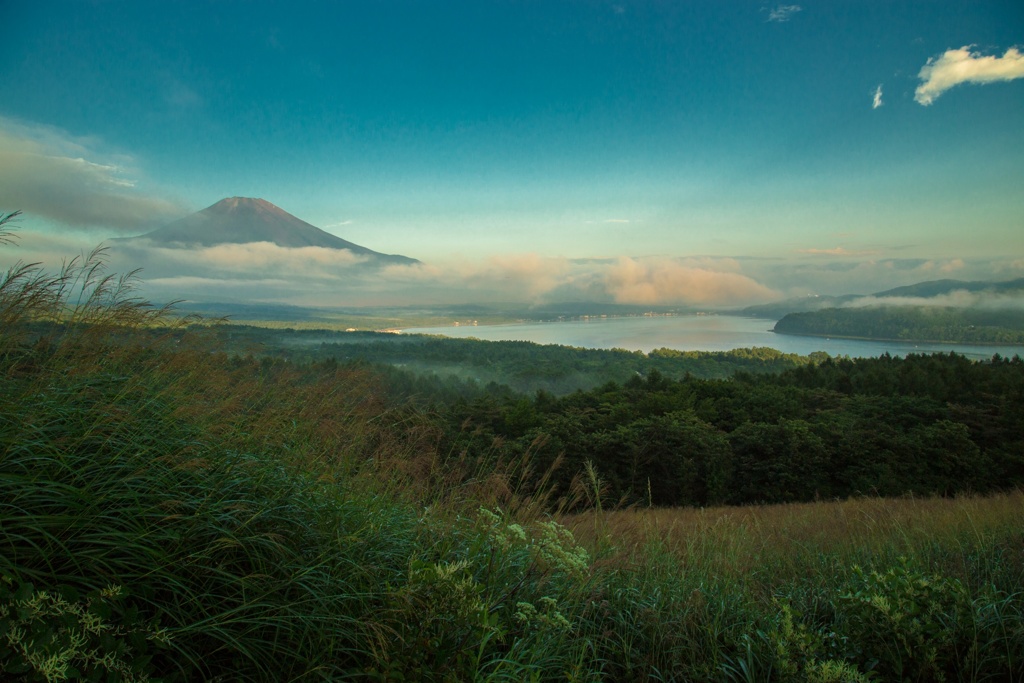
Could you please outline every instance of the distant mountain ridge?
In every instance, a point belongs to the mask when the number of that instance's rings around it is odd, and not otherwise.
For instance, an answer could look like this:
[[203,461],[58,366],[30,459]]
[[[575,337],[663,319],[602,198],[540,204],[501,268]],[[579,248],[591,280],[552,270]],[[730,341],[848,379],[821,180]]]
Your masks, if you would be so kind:
[[943,343],[1024,345],[1024,311],[926,305],[922,306],[898,304],[851,308],[835,308],[788,314],[777,322],[773,331],[778,333],[826,337]]
[[379,264],[409,264],[420,263],[417,259],[399,255],[381,253],[340,238],[296,217],[264,199],[256,198],[232,197],[221,200],[207,208],[138,237],[124,239],[131,241],[145,240],[152,244],[173,247],[209,247],[224,244],[242,244],[258,242],[269,242],[284,248],[316,247],[345,250]]
[[877,298],[900,297],[918,297],[925,298],[947,294],[956,291],[1004,293],[1024,289],[1024,277],[1013,280],[1005,281],[964,281],[947,279],[923,282],[895,288],[871,295]]
[[[901,341],[1015,345],[1024,345],[1024,311],[1020,308],[1024,297],[1024,278],[1001,282],[944,280],[930,281],[891,289],[866,297],[850,297],[858,302],[852,306],[835,305],[814,310],[790,311],[781,316],[774,328],[776,333],[816,336]],[[966,292],[970,295],[960,304],[945,297],[956,292]]]
[[[739,311],[739,315],[774,318],[781,318],[790,313],[810,312],[840,307],[847,303],[858,299],[871,298],[882,300],[889,298],[929,298],[949,294],[956,291],[985,292],[1000,294],[1024,290],[1024,277],[1007,281],[965,281],[950,279],[927,281],[894,288],[871,294],[862,295],[858,294],[810,296],[748,307]],[[878,305],[885,305],[885,301],[878,301]]]

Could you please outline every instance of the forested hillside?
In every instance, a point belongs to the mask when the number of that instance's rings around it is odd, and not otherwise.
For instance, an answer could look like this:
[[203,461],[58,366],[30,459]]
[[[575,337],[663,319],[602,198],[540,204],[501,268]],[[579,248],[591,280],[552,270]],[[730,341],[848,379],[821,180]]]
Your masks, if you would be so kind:
[[559,398],[542,391],[531,397],[487,397],[440,409],[447,426],[448,450],[485,460],[530,457],[537,473],[560,463],[552,478],[566,492],[572,479],[590,462],[607,485],[611,500],[658,505],[699,505],[792,502],[866,494],[893,495],[986,492],[1024,484],[1024,364],[1019,357],[977,363],[953,354],[901,358],[833,359],[772,375],[741,374],[730,380],[667,379],[658,372]]
[[943,495],[1001,490],[1024,483],[1024,366],[1019,357],[977,363],[955,354],[849,359],[816,354],[811,359],[761,348],[718,353],[659,350],[649,353],[385,334],[273,331],[225,325],[218,333],[237,348],[259,348],[266,362],[299,364],[314,373],[364,367],[380,376],[383,400],[434,425],[441,437],[440,449],[468,473],[494,468],[495,463],[530,460],[531,485],[543,480],[568,496],[574,480],[591,465],[607,487],[608,500],[663,506],[792,502],[866,495]]
[[868,307],[833,308],[808,312],[791,313],[780,319],[773,330],[778,333],[836,337],[985,344],[1024,344],[1024,312],[1017,310],[994,310],[932,306],[899,306],[879,305]]

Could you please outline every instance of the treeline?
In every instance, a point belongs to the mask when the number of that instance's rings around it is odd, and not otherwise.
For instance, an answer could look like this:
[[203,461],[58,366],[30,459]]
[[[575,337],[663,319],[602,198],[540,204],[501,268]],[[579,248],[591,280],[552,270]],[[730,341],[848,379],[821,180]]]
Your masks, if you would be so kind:
[[982,493],[1024,485],[1024,362],[1018,357],[975,363],[953,353],[902,358],[830,359],[773,375],[740,374],[729,380],[670,379],[656,371],[559,398],[543,390],[532,396],[491,394],[439,408],[438,415],[446,434],[441,451],[485,469],[488,462],[529,460],[534,482],[546,475],[559,493],[568,495],[575,477],[592,465],[603,484],[607,501],[667,506],[792,502],[875,494],[884,496]]
[[[302,362],[363,362],[409,370],[418,375],[436,375],[458,393],[463,393],[460,382],[485,386],[492,383],[506,386],[517,392],[531,393],[541,390],[558,395],[594,388],[610,380],[622,383],[633,377],[654,371],[671,378],[682,378],[688,375],[703,378],[726,378],[737,372],[772,373],[823,360],[828,354],[818,353],[807,356],[783,353],[771,348],[738,349],[724,352],[686,351],[659,349],[646,353],[621,349],[591,349],[517,341],[489,341],[386,333],[277,330],[227,325],[220,332],[225,342],[237,352],[252,352]],[[418,381],[421,390],[430,392],[434,390]]]
[[830,358],[822,352],[805,358],[764,348],[716,352],[595,350],[521,342],[493,342],[408,335],[263,330],[225,326],[235,341],[260,342],[265,362],[284,362],[330,369],[353,365],[368,366],[379,377],[378,394],[390,405],[426,415],[441,435],[438,449],[467,473],[493,471],[497,463],[530,462],[526,485],[553,484],[558,494],[570,494],[574,481],[591,463],[606,488],[607,501],[667,506],[789,502],[871,495],[982,493],[1024,484],[1024,365],[1018,357],[978,363],[954,354],[868,359]]
[[859,308],[832,308],[808,312],[790,313],[778,321],[773,331],[788,334],[896,340],[994,344],[1024,344],[1024,311],[975,309],[931,306],[886,306]]

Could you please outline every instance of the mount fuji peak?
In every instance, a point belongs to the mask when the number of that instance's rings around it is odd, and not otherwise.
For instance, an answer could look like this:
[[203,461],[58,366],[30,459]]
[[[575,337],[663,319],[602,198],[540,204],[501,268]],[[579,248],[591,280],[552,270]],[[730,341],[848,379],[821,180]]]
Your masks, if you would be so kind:
[[345,250],[379,263],[413,264],[419,261],[405,256],[380,253],[335,236],[292,215],[266,200],[257,198],[231,197],[222,200],[205,209],[130,240],[145,240],[156,245],[174,247],[206,247],[224,244],[241,244],[257,242],[269,242],[285,248],[316,247]]

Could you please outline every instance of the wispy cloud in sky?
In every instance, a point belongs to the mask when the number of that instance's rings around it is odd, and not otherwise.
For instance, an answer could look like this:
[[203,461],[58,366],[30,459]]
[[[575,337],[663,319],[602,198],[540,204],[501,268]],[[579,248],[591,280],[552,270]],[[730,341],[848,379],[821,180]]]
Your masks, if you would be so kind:
[[872,250],[852,251],[841,246],[832,248],[810,248],[798,250],[799,254],[830,256],[864,256],[876,254],[878,252]]
[[801,11],[802,7],[798,5],[780,5],[769,9],[768,21],[775,22],[785,22],[789,21],[793,14]]
[[0,117],[0,206],[7,210],[16,209],[74,227],[100,226],[114,230],[138,230],[180,217],[184,211],[182,206],[165,198],[151,195],[137,189],[130,158],[123,155],[102,155],[93,150],[94,140],[76,138],[56,128],[19,122]]
[[882,86],[883,85],[879,84],[873,93],[872,108],[877,109],[883,105],[883,93]]
[[971,46],[964,46],[958,49],[949,49],[941,55],[929,59],[918,75],[922,82],[915,91],[915,101],[926,106],[931,104],[947,90],[963,83],[984,84],[1024,78],[1024,55],[1015,47],[1009,48],[1002,57],[985,56],[977,52],[971,52]]
[[191,87],[179,80],[173,78],[168,80],[167,84],[164,91],[165,102],[175,108],[186,109],[203,106],[203,98]]

